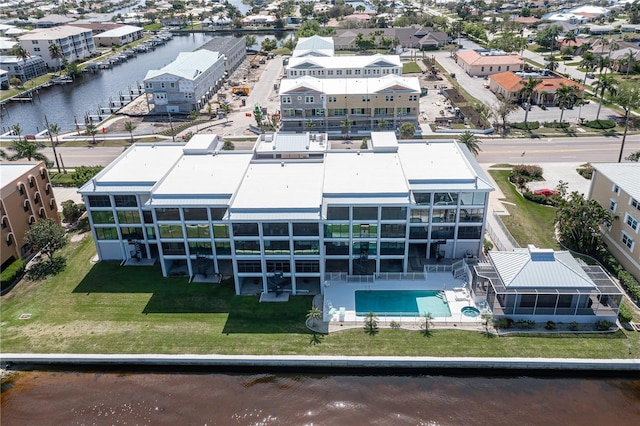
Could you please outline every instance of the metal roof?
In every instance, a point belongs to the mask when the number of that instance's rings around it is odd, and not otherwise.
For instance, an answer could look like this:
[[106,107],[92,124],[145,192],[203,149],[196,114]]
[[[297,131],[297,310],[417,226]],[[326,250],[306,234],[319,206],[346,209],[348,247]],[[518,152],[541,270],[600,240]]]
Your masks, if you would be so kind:
[[628,162],[630,163],[592,163],[592,165],[597,172],[602,174],[636,200],[640,201],[640,163]]

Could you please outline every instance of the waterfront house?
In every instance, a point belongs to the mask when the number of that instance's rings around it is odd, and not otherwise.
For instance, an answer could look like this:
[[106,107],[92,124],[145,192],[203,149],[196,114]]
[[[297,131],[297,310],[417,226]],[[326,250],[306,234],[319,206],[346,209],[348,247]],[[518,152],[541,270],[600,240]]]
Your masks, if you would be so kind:
[[46,74],[47,70],[47,66],[41,56],[31,56],[25,59],[19,58],[15,56],[3,56],[0,57],[0,68],[7,71],[9,79],[17,78],[24,82],[30,79]]
[[624,294],[601,267],[587,264],[580,260],[576,260],[568,251],[555,251],[551,249],[540,249],[530,244],[527,248],[519,248],[512,251],[489,251],[487,262],[481,262],[474,266],[474,275],[472,286],[476,298],[485,297],[487,304],[495,319],[508,318],[516,321],[593,323],[599,320],[616,321],[620,305]]
[[38,19],[33,20],[33,25],[37,28],[50,28],[70,24],[77,20],[63,15],[55,14],[50,14]]
[[393,132],[373,132],[367,149],[332,149],[325,133],[261,134],[251,150],[222,150],[223,142],[215,135],[195,135],[187,144],[161,143],[133,145],[79,190],[86,204],[99,260],[115,260],[133,264],[160,262],[164,276],[185,275],[201,280],[217,276],[234,277],[236,294],[274,291],[275,287],[294,293],[323,293],[326,274],[359,275],[392,272],[423,272],[425,263],[476,255],[481,252],[489,195],[494,188],[467,148],[453,140],[397,141]]
[[94,36],[94,40],[97,45],[106,47],[115,46],[121,46],[141,39],[143,36],[144,29],[140,27],[128,25],[122,25],[117,27],[100,33]]
[[89,29],[65,25],[63,26],[33,30],[26,33],[18,38],[21,46],[28,51],[33,56],[41,56],[49,68],[57,69],[60,64],[59,59],[51,57],[48,48],[50,44],[55,43],[59,45],[64,58],[68,62],[72,62],[88,58],[96,52],[96,48],[91,30]]
[[228,36],[230,37],[214,37],[198,49],[205,49],[213,52],[217,52],[224,57],[224,67],[227,76],[230,76],[246,58],[246,43],[244,37],[239,38]]
[[285,67],[285,74],[287,78],[295,78],[305,76],[310,76],[320,78],[347,78],[378,77],[386,75],[402,75],[402,66],[399,55],[383,55],[377,54],[369,56],[350,56],[344,55],[329,57],[294,57],[290,58],[288,63]]
[[610,226],[602,226],[601,231],[608,250],[616,258],[620,264],[638,280],[640,280],[640,246],[639,242],[640,220],[640,163],[593,163],[594,172],[592,178],[588,199],[597,201],[603,208],[609,209],[619,219],[614,221]]
[[483,77],[502,72],[510,71],[515,72],[524,70],[524,61],[518,54],[508,54],[500,50],[476,49],[478,50],[466,50],[457,52],[456,63],[463,68],[468,75],[475,77]]
[[3,269],[14,261],[33,254],[32,248],[24,243],[24,235],[31,225],[39,220],[50,218],[57,222],[60,221],[54,196],[48,173],[44,162],[1,162],[0,167],[0,178],[1,186],[0,191],[1,251],[1,269]]
[[192,52],[181,52],[175,60],[161,69],[148,71],[144,80],[145,92],[152,95],[151,99],[148,98],[149,108],[153,108],[153,113],[183,113],[187,114],[194,110],[199,111],[210,99],[223,82],[225,73],[224,58],[217,52],[202,49]]
[[[390,74],[380,78],[321,78],[306,76],[293,79],[282,79],[279,91],[282,131],[303,132],[313,128],[317,131],[335,133],[369,133],[376,130],[396,129],[401,123],[410,122],[418,128],[420,85],[417,77],[403,77]],[[349,126],[344,125],[348,120]]]

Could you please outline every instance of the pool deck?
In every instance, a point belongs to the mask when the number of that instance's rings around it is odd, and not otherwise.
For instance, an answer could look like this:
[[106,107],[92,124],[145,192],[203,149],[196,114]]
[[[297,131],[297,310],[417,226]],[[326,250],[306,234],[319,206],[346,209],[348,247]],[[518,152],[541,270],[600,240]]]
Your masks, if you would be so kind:
[[[451,317],[434,317],[433,322],[439,324],[455,326],[460,325],[476,329],[481,327],[481,317],[469,317],[462,314],[461,309],[467,306],[476,306],[467,291],[458,290],[465,286],[465,280],[454,278],[451,272],[437,272],[428,274],[428,279],[416,280],[378,280],[371,282],[359,282],[331,281],[325,284],[323,307],[323,320],[327,323],[329,332],[341,329],[363,326],[364,316],[356,316],[355,303],[355,292],[359,290],[371,291],[392,290],[421,290],[444,291],[451,313]],[[420,317],[397,317],[378,314],[379,325],[386,326],[392,321],[399,323],[404,328],[419,328],[425,321]]]

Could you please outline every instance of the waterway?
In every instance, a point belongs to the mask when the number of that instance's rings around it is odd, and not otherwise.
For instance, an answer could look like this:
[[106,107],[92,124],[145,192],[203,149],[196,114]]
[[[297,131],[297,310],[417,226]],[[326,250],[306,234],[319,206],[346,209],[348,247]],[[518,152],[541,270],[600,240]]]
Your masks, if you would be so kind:
[[2,426],[34,424],[95,425],[129,424],[154,425],[467,425],[601,425],[640,424],[640,380],[611,379],[509,377],[400,376],[298,375],[276,374],[215,374],[109,373],[31,372],[22,374],[8,391],[2,393]]

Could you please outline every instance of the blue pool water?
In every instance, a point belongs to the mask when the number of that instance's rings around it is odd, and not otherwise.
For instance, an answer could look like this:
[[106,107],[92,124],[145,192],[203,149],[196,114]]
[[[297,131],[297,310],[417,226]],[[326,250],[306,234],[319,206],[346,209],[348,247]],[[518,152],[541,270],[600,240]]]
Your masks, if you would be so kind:
[[438,291],[402,290],[395,290],[391,291],[355,291],[356,315],[363,316],[370,312],[373,312],[379,315],[404,316],[420,316],[428,312],[434,317],[451,317],[451,312],[442,292]]

